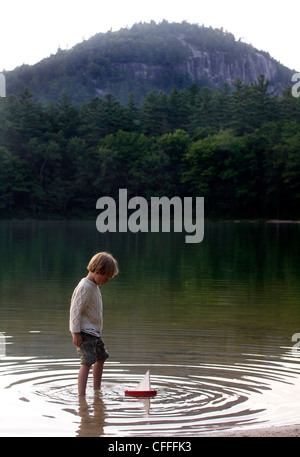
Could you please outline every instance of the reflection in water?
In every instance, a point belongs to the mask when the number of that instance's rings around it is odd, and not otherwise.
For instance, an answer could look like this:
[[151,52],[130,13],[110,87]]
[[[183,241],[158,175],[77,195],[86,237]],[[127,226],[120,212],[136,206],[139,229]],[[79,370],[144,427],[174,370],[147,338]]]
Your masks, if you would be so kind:
[[[0,332],[5,343],[5,357],[1,350],[0,369],[0,398],[2,406],[0,416],[0,435],[5,436],[183,436],[204,434],[213,431],[261,425],[299,422],[299,354],[292,351],[292,335],[300,332],[299,298],[300,288],[298,277],[300,258],[299,226],[295,224],[206,224],[204,241],[198,245],[187,245],[179,234],[98,234],[94,222],[64,222],[13,221],[0,223]],[[79,365],[68,329],[68,318],[71,293],[80,278],[86,275],[86,265],[92,254],[101,250],[111,251],[119,261],[121,274],[101,290],[104,301],[104,339],[111,357],[105,365],[102,391],[96,395],[91,387],[86,398],[79,401],[77,394],[77,377]],[[153,386],[158,392],[157,397],[146,400],[125,398],[124,391],[135,386],[149,367]]]
[[99,393],[95,393],[92,404],[88,403],[85,397],[79,397],[79,403],[78,414],[80,418],[80,425],[76,433],[76,436],[83,437],[98,437],[104,435],[105,415],[105,405]]

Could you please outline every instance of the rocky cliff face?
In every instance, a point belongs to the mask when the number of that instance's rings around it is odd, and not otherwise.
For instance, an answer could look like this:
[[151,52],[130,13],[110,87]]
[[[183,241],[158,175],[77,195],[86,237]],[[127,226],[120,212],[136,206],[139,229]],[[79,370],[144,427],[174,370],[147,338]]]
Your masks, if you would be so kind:
[[205,76],[214,83],[218,85],[224,81],[230,84],[234,82],[238,78],[249,84],[256,80],[262,74],[264,74],[266,79],[271,80],[277,79],[277,68],[274,62],[268,59],[260,53],[255,53],[251,55],[244,55],[242,59],[231,62],[226,62],[226,54],[223,52],[214,51],[213,53],[199,51],[196,55],[191,56],[184,64],[179,66],[178,71],[188,74],[193,82],[199,81]]
[[[250,84],[257,80],[260,75],[264,75],[266,80],[270,82],[270,90],[275,90],[280,94],[285,87],[290,84],[292,71],[285,69],[277,62],[263,53],[252,49],[241,54],[238,57],[234,58],[224,51],[213,51],[211,52],[198,50],[196,47],[186,42],[183,35],[179,35],[178,38],[181,43],[189,49],[189,57],[183,62],[173,67],[172,72],[178,75],[178,77],[182,76],[194,83],[200,83],[214,87],[221,87],[226,82],[231,86],[238,77],[244,82]],[[121,69],[129,74],[131,79],[140,83],[144,80],[159,81],[166,72],[166,66],[162,65],[151,65],[139,62],[133,62],[129,63],[113,63],[115,69]]]
[[249,84],[256,80],[262,73],[268,81],[276,81],[278,76],[278,65],[269,58],[258,52],[246,52],[234,60],[228,58],[227,52],[215,51],[211,53],[197,50],[197,48],[185,42],[184,37],[180,35],[179,39],[183,43],[190,49],[190,56],[185,63],[179,70],[189,75],[194,83],[195,82],[202,79],[204,75],[215,84],[218,85],[223,82],[227,82],[230,84],[238,78]]

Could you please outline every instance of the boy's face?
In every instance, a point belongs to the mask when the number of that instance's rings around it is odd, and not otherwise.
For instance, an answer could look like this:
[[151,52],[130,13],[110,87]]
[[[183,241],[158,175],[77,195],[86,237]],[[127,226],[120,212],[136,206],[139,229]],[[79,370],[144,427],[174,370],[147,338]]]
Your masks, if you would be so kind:
[[99,274],[101,273],[97,271],[94,274],[94,279],[96,284],[98,285],[102,285],[107,283],[110,278],[106,275]]

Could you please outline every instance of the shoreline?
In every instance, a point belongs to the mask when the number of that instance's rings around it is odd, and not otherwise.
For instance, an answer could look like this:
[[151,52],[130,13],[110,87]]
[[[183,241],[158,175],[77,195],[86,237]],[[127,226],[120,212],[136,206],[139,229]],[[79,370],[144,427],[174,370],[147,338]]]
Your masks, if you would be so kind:
[[225,431],[213,432],[206,435],[208,437],[238,437],[236,438],[245,437],[300,437],[300,424],[296,424],[294,425],[287,425],[267,426],[263,426],[259,428],[255,428],[243,429],[239,430]]

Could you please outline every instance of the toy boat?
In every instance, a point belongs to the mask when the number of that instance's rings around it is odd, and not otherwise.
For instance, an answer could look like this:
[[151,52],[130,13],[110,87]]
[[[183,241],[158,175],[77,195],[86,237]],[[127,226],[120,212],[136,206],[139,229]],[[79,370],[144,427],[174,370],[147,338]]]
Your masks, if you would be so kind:
[[126,390],[124,394],[130,396],[145,397],[154,396],[158,393],[157,392],[156,390],[151,390],[150,375],[150,371],[148,370],[143,378],[135,389],[131,391]]

